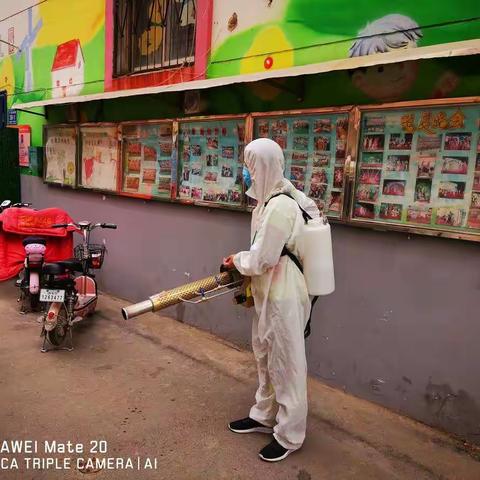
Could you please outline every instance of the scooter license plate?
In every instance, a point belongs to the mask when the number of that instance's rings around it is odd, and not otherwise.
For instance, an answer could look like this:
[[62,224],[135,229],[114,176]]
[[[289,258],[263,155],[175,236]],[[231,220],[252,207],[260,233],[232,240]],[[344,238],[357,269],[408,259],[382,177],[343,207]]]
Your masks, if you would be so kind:
[[45,302],[63,302],[65,298],[65,291],[63,290],[51,289],[41,289],[40,294],[40,301]]

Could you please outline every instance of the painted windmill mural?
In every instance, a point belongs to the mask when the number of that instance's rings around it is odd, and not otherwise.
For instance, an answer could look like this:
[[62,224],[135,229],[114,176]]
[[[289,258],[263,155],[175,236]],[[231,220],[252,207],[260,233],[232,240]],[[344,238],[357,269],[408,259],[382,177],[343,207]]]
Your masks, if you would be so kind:
[[17,58],[25,52],[25,67],[24,90],[26,92],[33,90],[33,70],[32,51],[33,45],[39,32],[42,27],[43,23],[42,19],[39,20],[33,28],[33,17],[32,8],[28,8],[28,31],[21,44],[19,49],[16,54]]

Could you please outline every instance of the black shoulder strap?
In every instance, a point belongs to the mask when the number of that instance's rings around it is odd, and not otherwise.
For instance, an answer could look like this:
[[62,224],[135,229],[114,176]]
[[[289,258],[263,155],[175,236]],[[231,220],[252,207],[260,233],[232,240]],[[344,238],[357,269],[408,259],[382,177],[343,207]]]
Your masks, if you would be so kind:
[[312,218],[289,193],[281,192],[274,195],[264,203],[265,208],[268,204],[270,200],[279,196],[284,195],[290,198],[295,201],[302,212],[302,215],[306,225],[310,219],[311,220],[313,219]]

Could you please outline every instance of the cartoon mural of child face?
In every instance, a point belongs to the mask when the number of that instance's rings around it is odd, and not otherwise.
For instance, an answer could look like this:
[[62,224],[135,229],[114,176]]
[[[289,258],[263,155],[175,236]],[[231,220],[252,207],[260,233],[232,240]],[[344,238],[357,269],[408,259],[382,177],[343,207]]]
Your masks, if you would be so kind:
[[407,92],[411,89],[417,77],[418,71],[418,61],[405,62],[367,67],[355,70],[352,75],[352,81],[355,86],[365,94],[371,98],[376,100],[385,102],[398,100]]
[[[399,14],[389,14],[370,23],[358,33],[358,37],[349,50],[350,57],[355,57],[397,51],[416,47],[418,41],[423,35],[417,23],[409,17]],[[418,74],[418,61],[412,61],[359,68],[352,73],[352,83],[364,93],[375,100],[384,101],[390,101],[397,100],[413,86]]]

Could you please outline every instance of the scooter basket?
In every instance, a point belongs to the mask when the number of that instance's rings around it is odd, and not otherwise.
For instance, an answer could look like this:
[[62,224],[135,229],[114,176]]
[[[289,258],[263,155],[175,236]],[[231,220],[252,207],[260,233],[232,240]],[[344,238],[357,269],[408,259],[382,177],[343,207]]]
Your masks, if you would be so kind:
[[90,244],[88,247],[88,255],[86,258],[85,254],[84,249],[82,245],[77,245],[74,250],[74,255],[76,259],[82,261],[86,260],[88,268],[96,269],[100,269],[103,263],[106,249],[104,245],[100,245]]

